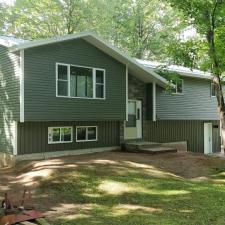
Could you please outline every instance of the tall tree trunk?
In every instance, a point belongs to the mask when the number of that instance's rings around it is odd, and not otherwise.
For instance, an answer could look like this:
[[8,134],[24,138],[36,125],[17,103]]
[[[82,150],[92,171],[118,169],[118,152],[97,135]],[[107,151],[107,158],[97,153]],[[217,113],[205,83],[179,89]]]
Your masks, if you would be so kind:
[[214,7],[212,11],[212,12],[207,11],[205,15],[209,19],[208,22],[209,27],[208,31],[206,35],[208,43],[209,49],[209,54],[212,61],[212,63],[213,83],[215,84],[216,90],[217,104],[219,115],[221,132],[221,136],[223,145],[223,150],[225,146],[225,106],[221,78],[222,72],[220,67],[220,63],[216,52],[215,41],[216,20],[216,11],[219,4],[219,0],[216,0]]
[[213,79],[213,82],[216,86],[216,93],[218,108],[220,122],[221,134],[222,141],[223,145],[223,149],[224,149],[225,139],[225,108],[224,101],[223,90],[221,82],[220,76],[216,75]]

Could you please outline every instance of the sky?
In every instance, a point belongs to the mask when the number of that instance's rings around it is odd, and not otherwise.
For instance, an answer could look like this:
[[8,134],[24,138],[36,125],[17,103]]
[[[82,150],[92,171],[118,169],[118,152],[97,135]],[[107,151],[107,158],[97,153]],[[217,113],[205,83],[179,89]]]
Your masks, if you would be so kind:
[[14,0],[0,0],[0,3],[4,3],[10,5],[11,5],[16,1]]

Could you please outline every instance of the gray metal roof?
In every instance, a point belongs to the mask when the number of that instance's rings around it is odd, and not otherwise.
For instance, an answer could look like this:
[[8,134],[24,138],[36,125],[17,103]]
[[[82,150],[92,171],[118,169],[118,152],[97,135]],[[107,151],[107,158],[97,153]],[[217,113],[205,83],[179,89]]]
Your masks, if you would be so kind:
[[165,65],[169,72],[170,71],[176,72],[178,73],[182,76],[197,78],[206,79],[212,79],[212,77],[211,73],[202,71],[200,70],[195,69],[191,69],[186,67],[181,66],[173,65],[166,66],[166,64],[152,61],[137,59],[136,60],[137,62],[146,67],[149,68],[153,69],[153,70]]

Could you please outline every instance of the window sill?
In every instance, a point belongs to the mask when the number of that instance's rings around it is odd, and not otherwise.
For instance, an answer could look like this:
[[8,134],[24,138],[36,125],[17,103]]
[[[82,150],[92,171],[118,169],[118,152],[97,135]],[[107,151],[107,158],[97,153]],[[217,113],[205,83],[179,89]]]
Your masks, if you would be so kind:
[[185,95],[182,93],[171,93],[171,95],[181,96]]
[[48,142],[48,144],[61,144],[72,143],[74,141],[65,141],[61,142]]
[[63,96],[57,96],[55,97],[62,98],[75,99],[81,99],[94,100],[106,100],[106,98],[97,98],[83,97],[77,97]]
[[97,142],[99,140],[96,139],[94,140],[76,140],[76,142]]

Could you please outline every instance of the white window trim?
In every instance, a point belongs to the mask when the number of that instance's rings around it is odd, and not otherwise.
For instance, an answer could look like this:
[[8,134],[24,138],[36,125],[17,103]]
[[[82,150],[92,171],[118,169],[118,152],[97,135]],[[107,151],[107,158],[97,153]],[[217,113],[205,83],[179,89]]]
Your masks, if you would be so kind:
[[177,82],[174,84],[175,88],[175,92],[172,92],[173,95],[183,95],[183,91],[184,83],[183,79],[181,79],[182,83],[182,92],[181,93],[177,92]]
[[[211,90],[210,88],[210,94],[211,98],[215,98],[216,96],[217,95],[212,95],[212,88],[214,84],[215,83],[211,83],[210,86]],[[216,91],[216,90],[215,89],[215,91]]]
[[[96,126],[76,126],[76,142],[89,142],[98,141],[98,127]],[[78,140],[78,134],[77,129],[79,128],[86,128],[86,140]],[[87,133],[88,128],[94,128],[92,127],[96,128],[96,139],[88,140],[88,131]]]
[[[84,99],[90,99],[105,100],[106,98],[106,84],[105,73],[105,69],[93,67],[82,66],[80,65],[71,64],[61,63],[57,62],[56,65],[56,97],[63,98],[67,98]],[[72,66],[76,67],[92,69],[93,87],[93,97],[79,97],[71,96],[70,93],[70,66]],[[68,95],[66,96],[58,95],[58,80],[61,80],[59,79],[58,78],[58,65],[67,66],[68,70],[67,68],[68,87]],[[97,98],[96,95],[96,70],[103,71],[103,77],[104,81],[103,83],[104,87],[103,94],[104,95],[103,98]]]
[[[71,126],[55,126],[53,127],[48,127],[48,144],[55,144],[68,143],[72,143],[73,141],[73,127]],[[60,129],[60,140],[61,138],[61,129],[64,128],[71,128],[71,141],[59,141],[55,142],[53,141],[49,141],[49,133],[51,129],[53,129],[56,128]]]

